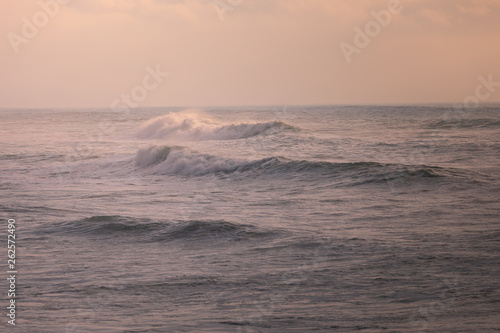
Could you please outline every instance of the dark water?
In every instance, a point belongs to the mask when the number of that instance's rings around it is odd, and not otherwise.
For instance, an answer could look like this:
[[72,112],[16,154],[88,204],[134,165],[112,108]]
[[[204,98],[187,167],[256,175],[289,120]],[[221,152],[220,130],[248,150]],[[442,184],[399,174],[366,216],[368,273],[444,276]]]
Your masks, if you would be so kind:
[[492,106],[466,111],[443,107],[328,107],[241,108],[204,110],[138,109],[130,111],[88,110],[0,110],[0,209],[3,220],[16,219],[18,240],[17,319],[16,329],[3,324],[4,329],[22,332],[488,332],[500,332],[500,109]]

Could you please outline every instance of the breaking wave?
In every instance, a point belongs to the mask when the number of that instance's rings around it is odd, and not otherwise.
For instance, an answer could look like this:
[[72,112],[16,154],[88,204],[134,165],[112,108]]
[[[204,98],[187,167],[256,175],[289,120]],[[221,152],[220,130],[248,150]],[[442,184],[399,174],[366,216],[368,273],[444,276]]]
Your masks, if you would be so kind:
[[205,115],[201,111],[191,110],[187,110],[181,112],[171,113],[151,119],[144,124],[137,134],[138,138],[143,140],[150,139],[165,140],[177,142],[188,141],[217,140],[233,140],[247,138],[263,134],[280,132],[287,129],[293,129],[294,127],[279,121],[275,121],[259,123],[222,124]]
[[477,174],[466,170],[420,165],[389,164],[373,162],[338,163],[322,161],[298,161],[276,156],[253,161],[249,160],[242,160],[220,157],[208,154],[199,153],[183,147],[156,146],[140,149],[135,158],[136,167],[140,170],[144,170],[147,174],[162,175],[202,176],[209,174],[224,174],[245,173],[251,176],[261,176],[266,175],[295,177],[300,174],[304,176],[311,175],[312,179],[337,178],[352,178],[357,183],[380,182],[398,178],[399,179],[448,177],[455,178],[476,178]]

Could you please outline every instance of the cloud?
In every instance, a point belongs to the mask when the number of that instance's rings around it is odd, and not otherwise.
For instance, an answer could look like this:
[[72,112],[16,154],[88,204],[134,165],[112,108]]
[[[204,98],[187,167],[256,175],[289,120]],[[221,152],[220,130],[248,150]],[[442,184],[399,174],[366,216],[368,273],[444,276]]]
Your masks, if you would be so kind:
[[437,27],[460,29],[467,29],[481,27],[486,28],[496,27],[500,26],[500,22],[499,18],[500,12],[500,0],[431,0],[412,0],[404,3],[405,7],[404,14],[409,21],[413,21],[419,27],[425,29],[433,29]]
[[[171,73],[162,86],[150,94],[144,105],[278,104],[399,102],[404,101],[419,102],[461,100],[478,76],[491,73],[500,78],[497,62],[500,55],[500,0],[400,0],[404,8],[378,36],[348,65],[339,47],[340,42],[353,42],[355,26],[362,28],[373,18],[370,12],[387,9],[390,0],[243,0],[224,13],[223,22],[214,6],[213,0],[72,0],[26,44],[22,44],[19,55],[13,52],[6,35],[10,32],[20,33],[24,17],[31,19],[40,8],[38,1],[20,1],[0,0],[0,35],[4,37],[0,47],[0,101],[6,105],[45,105],[108,106],[111,101],[136,85],[144,75],[144,68],[160,64],[162,69]],[[219,0],[227,4],[229,0]]]

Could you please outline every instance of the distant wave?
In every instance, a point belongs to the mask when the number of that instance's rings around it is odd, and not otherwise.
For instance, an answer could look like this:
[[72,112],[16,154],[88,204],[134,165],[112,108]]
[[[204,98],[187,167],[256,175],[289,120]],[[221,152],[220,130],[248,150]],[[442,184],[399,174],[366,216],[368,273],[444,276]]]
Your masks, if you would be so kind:
[[298,161],[276,156],[253,161],[224,158],[212,155],[200,153],[181,147],[159,146],[154,146],[140,149],[136,156],[136,167],[150,174],[165,175],[201,176],[209,174],[218,174],[247,173],[251,176],[260,175],[286,176],[293,177],[298,175],[311,176],[315,179],[321,179],[335,177],[340,179],[345,178],[351,178],[357,183],[381,182],[397,178],[401,179],[445,177],[456,178],[467,178],[472,179],[478,175],[470,171],[457,169],[423,165],[388,164],[372,162],[337,163],[322,161]]
[[479,118],[475,119],[456,119],[433,121],[428,123],[427,127],[433,129],[448,129],[459,128],[463,129],[474,128],[496,128],[500,127],[500,120],[488,118]]
[[60,233],[84,236],[115,237],[119,235],[124,236],[138,237],[143,241],[157,242],[160,241],[170,241],[180,239],[226,239],[239,240],[257,238],[273,235],[275,231],[264,229],[249,225],[232,223],[222,220],[158,221],[154,221],[149,219],[120,216],[93,216],[88,218],[59,223],[41,233]]
[[255,136],[266,133],[280,132],[286,129],[292,129],[293,127],[282,122],[276,121],[257,123],[223,124],[215,121],[202,113],[195,110],[181,111],[183,112],[172,113],[151,119],[144,124],[137,134],[138,139],[157,139],[182,142],[183,141],[220,140],[230,140],[241,139]]

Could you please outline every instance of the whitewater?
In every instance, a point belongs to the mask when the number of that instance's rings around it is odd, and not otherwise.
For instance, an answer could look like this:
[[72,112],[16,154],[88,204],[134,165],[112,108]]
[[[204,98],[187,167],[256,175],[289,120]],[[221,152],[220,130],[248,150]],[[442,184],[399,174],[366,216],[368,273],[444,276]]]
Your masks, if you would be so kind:
[[428,106],[334,106],[236,107],[197,109],[171,108],[141,108],[129,110],[87,109],[0,109],[0,212],[3,220],[15,219],[17,230],[18,308],[15,331],[28,332],[498,332],[500,293],[500,106],[488,105],[461,111],[450,105]]

